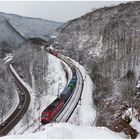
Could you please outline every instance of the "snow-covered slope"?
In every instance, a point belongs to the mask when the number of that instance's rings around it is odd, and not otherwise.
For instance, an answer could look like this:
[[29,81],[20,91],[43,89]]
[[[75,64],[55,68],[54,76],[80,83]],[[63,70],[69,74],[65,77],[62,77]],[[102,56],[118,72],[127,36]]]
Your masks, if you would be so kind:
[[84,85],[82,94],[81,99],[78,104],[78,105],[72,115],[68,122],[72,124],[74,124],[82,126],[91,126],[95,125],[96,117],[96,110],[92,100],[92,93],[94,89],[95,88],[91,79],[87,73],[84,67],[77,62],[72,59],[66,57],[72,61],[74,65],[78,68],[82,75],[83,79],[83,85]]
[[12,14],[0,13],[1,16],[5,17],[16,30],[25,37],[27,38],[34,37],[40,37],[46,40],[47,40],[54,34],[56,29],[63,24],[63,23],[52,21],[47,20],[39,18],[35,18],[23,17],[18,15]]
[[[53,124],[49,124],[45,126],[44,131],[35,133],[36,134],[28,134],[20,136],[18,135],[13,135],[4,137],[4,139],[21,139],[19,138],[25,139],[29,138],[30,139],[35,139],[33,138],[42,139],[83,139],[81,138],[88,139],[122,139],[126,138],[123,134],[119,134],[112,131],[104,127],[99,127],[83,126],[79,126],[73,125],[66,123],[55,123]],[[3,139],[2,137],[1,139]]]
[[[98,112],[98,118],[96,124],[100,126],[106,126],[114,130],[117,125],[121,115],[125,109],[129,107],[133,107],[140,111],[140,100],[139,96],[136,96],[135,91],[136,82],[140,71],[140,46],[139,48],[140,40],[140,2],[128,2],[130,3],[121,4],[117,6],[100,8],[92,12],[86,14],[76,19],[70,21],[65,24],[62,28],[60,33],[55,40],[53,47],[54,47],[64,54],[76,60],[80,63],[84,65],[96,87],[93,93],[93,101],[97,108]],[[123,124],[121,124],[124,128]]]

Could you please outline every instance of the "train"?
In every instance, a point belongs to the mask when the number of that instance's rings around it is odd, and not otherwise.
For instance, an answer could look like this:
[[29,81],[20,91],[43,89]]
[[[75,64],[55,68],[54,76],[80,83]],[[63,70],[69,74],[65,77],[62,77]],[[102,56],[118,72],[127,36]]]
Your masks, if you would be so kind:
[[58,113],[64,105],[64,101],[63,98],[57,98],[42,112],[41,117],[41,123],[44,124],[50,123],[53,119]]
[[[59,96],[59,97],[54,100],[47,108],[45,108],[41,114],[41,123],[44,125],[51,122],[56,116],[60,111],[61,113],[61,111],[68,102],[68,101],[71,97],[76,87],[77,81],[76,69],[74,65],[72,64],[70,64],[70,66],[72,70],[72,77],[71,79],[65,88]],[[57,57],[61,58],[59,57],[61,57],[59,53],[55,51],[55,52],[51,50],[49,52]]]

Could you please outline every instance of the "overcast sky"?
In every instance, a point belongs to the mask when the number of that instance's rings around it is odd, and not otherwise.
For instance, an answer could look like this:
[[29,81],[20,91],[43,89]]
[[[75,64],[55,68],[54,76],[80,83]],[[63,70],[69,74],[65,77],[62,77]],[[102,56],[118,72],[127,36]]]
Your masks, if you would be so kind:
[[123,1],[0,1],[0,11],[2,12],[13,13],[25,16],[32,17],[36,17],[43,18],[56,21],[65,22],[71,19],[77,18],[78,17],[86,13],[91,11],[92,8],[97,8],[105,6],[114,5],[115,5],[122,2]]

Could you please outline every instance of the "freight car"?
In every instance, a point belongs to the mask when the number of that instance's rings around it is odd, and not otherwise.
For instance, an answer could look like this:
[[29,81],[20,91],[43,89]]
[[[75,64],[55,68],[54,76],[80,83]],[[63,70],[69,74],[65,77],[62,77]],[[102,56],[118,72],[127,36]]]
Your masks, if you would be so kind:
[[73,79],[71,81],[70,79],[70,83],[69,81],[68,87],[70,87],[72,91],[75,87],[76,85],[76,81],[78,81]]
[[68,85],[63,91],[60,95],[60,98],[63,98],[65,102],[66,104],[66,102],[72,94],[74,89],[75,89],[76,83],[77,83],[77,79],[73,78],[75,79],[72,78],[69,83]]
[[71,68],[73,77],[76,77],[76,68],[74,66]]
[[62,108],[64,105],[64,100],[62,98],[58,98],[56,99],[42,112],[41,117],[41,122],[42,124],[46,124],[52,121],[54,117],[55,117]]
[[70,87],[66,87],[62,92],[60,95],[60,98],[64,99],[65,103],[67,101],[70,96],[72,92],[72,88]]

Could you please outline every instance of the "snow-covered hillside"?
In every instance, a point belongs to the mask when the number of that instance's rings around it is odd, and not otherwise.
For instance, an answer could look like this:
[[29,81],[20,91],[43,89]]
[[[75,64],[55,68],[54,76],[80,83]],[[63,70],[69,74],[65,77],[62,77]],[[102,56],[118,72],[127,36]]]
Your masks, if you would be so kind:
[[18,45],[24,41],[24,39],[11,25],[4,17],[0,16],[0,48],[3,48],[9,46],[13,47],[17,47]]
[[26,38],[37,37],[43,38],[43,39],[47,40],[54,34],[56,29],[62,25],[64,23],[59,22],[51,21],[39,18],[34,18],[24,17],[17,15],[14,14],[0,13],[1,16],[5,17],[16,30]]
[[130,3],[121,4],[116,6],[108,7],[97,9],[78,18],[70,21],[65,24],[61,29],[60,33],[55,40],[53,46],[57,49],[62,53],[74,59],[83,65],[86,69],[95,85],[95,89],[93,92],[92,100],[97,108],[98,114],[96,125],[101,126],[106,126],[114,131],[116,127],[121,126],[121,130],[124,131],[126,126],[122,123],[120,125],[121,114],[130,107],[134,108],[140,113],[140,98],[139,94],[137,94],[135,89],[140,70],[140,46],[139,48],[140,40],[140,2],[128,2]]

